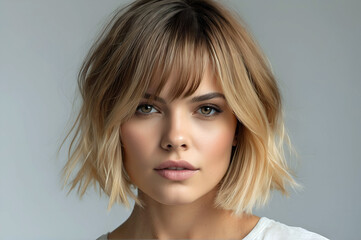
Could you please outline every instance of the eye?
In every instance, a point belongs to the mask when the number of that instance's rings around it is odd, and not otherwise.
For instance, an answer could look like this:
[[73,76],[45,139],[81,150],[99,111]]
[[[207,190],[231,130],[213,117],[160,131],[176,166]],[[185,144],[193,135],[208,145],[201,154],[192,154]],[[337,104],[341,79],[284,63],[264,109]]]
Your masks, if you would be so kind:
[[139,105],[137,108],[136,112],[140,114],[149,114],[158,112],[152,105],[146,104],[141,104],[143,105]]
[[221,112],[222,111],[217,108],[212,106],[203,106],[199,108],[198,113],[199,113],[204,116],[213,116]]

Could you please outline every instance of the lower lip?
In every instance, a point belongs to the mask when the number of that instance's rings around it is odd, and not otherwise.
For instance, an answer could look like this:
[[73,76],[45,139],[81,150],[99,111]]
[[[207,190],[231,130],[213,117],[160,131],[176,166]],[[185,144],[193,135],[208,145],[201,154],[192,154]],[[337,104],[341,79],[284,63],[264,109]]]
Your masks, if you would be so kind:
[[156,170],[158,174],[165,178],[169,180],[176,181],[182,181],[187,179],[193,176],[198,170],[177,170],[163,169],[159,169],[161,170]]

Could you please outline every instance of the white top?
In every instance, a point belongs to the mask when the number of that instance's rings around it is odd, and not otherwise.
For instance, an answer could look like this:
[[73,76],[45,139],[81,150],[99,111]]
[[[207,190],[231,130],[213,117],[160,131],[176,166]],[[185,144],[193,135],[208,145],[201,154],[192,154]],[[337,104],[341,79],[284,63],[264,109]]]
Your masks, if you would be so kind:
[[[243,240],[293,240],[291,239],[298,240],[328,240],[328,239],[318,234],[311,232],[299,227],[295,227],[289,226],[265,217],[262,217],[255,226],[252,230]],[[109,234],[104,234],[95,240],[107,240],[107,235]]]
[[299,227],[288,226],[279,222],[269,219],[263,216],[252,230],[243,240],[297,240],[328,240],[328,239],[318,234],[311,232]]

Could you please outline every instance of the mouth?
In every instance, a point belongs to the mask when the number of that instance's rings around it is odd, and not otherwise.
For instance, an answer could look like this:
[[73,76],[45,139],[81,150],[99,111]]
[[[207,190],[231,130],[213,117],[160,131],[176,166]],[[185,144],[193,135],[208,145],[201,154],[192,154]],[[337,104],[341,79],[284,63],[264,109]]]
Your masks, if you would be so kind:
[[187,162],[182,160],[178,160],[180,161],[168,161],[164,162],[154,169],[158,174],[164,178],[165,178],[172,181],[182,181],[187,179],[191,177],[198,172],[199,168],[194,167],[194,166]]
[[169,167],[170,168],[155,169],[158,170],[192,170],[187,168],[173,167]]
[[161,170],[165,169],[172,170],[200,170],[198,169],[188,162],[183,160],[173,161],[174,160],[169,160],[162,163],[154,169],[157,170]]

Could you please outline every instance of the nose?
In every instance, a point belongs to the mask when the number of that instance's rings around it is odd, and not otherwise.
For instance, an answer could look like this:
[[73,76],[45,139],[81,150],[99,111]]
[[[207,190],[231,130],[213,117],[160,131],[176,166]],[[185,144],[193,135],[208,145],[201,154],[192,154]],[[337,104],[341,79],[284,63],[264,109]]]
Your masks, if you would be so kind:
[[176,113],[178,114],[173,114],[168,116],[165,120],[163,127],[163,131],[161,141],[161,148],[167,151],[184,151],[190,148],[190,139],[189,134],[190,128],[189,121],[185,116],[180,113]]

